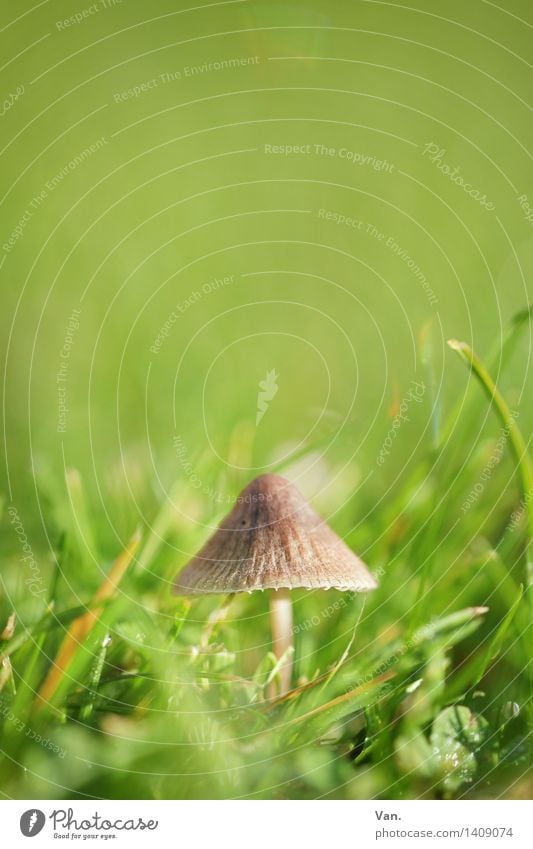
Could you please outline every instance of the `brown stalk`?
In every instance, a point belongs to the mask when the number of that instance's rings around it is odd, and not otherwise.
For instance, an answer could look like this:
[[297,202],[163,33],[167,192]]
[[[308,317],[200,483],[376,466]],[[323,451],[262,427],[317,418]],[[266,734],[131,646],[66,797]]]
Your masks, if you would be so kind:
[[118,556],[112,565],[108,574],[96,592],[86,613],[74,620],[71,624],[62,642],[55,660],[38,692],[36,699],[36,707],[42,707],[51,700],[57,689],[80,644],[85,640],[97,622],[103,610],[102,603],[110,599],[115,595],[121,580],[135,555],[141,539],[140,531],[136,531],[125,548]]

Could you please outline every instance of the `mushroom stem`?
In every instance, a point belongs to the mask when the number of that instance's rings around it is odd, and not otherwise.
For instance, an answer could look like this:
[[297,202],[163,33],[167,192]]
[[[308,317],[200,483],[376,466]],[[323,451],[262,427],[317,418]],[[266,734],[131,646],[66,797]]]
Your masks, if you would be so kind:
[[[272,645],[275,656],[279,659],[293,646],[292,613],[292,605],[289,588],[281,588],[270,592],[270,604],[272,635]],[[290,689],[292,672],[292,654],[289,653],[279,670],[279,684],[278,695],[283,695]],[[269,694],[272,698],[275,694],[275,685],[270,688]]]

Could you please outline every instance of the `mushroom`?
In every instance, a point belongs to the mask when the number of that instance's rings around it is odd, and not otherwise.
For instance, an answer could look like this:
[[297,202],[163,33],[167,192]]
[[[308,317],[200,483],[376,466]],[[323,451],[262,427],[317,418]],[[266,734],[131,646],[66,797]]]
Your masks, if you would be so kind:
[[353,592],[363,592],[376,588],[377,583],[364,564],[317,514],[293,484],[279,475],[267,474],[256,478],[241,492],[233,508],[199,552],[177,576],[174,587],[175,594],[182,595],[229,594],[271,589],[270,602],[273,650],[278,660],[283,659],[279,670],[279,695],[289,691],[291,682],[293,636],[291,590],[296,588],[349,590]]

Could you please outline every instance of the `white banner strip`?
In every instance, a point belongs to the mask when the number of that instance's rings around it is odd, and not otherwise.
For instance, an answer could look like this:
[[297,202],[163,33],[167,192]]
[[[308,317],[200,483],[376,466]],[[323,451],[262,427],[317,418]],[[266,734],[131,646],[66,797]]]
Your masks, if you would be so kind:
[[4,801],[0,803],[2,827],[1,845],[6,847],[31,846],[36,848],[61,845],[66,840],[95,845],[107,844],[137,847],[152,846],[233,849],[332,849],[335,842],[354,849],[369,847],[451,847],[502,847],[531,849],[533,845],[533,803],[529,801],[408,801],[401,802],[343,801],[85,801]]

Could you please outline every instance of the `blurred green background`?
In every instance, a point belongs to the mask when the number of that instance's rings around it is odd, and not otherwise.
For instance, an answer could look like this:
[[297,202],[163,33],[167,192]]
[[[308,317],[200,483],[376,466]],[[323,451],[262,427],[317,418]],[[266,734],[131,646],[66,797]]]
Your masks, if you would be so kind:
[[[169,606],[169,583],[250,477],[275,468],[288,473],[341,534],[370,554],[376,521],[380,537],[398,516],[397,498],[428,452],[437,447],[443,415],[463,407],[471,391],[479,403],[467,443],[454,436],[435,458],[445,467],[450,455],[470,457],[497,428],[463,366],[445,346],[449,336],[467,340],[481,356],[497,348],[508,321],[530,301],[533,260],[532,65],[533,10],[528,0],[423,2],[221,2],[194,6],[180,2],[123,0],[23,3],[2,10],[1,221],[1,348],[4,361],[2,488],[5,506],[15,505],[48,587],[61,538],[70,553],[62,573],[64,603],[85,600],[138,524],[159,541],[139,586]],[[504,374],[495,374],[526,435],[530,433],[533,413],[529,331],[520,336]],[[29,598],[19,539],[4,514],[4,609],[32,622],[43,600]],[[408,415],[383,464],[379,453],[413,381],[426,387],[420,403],[410,401]],[[260,384],[274,369],[277,385],[262,420],[256,425]],[[517,502],[508,467],[493,497],[508,493],[503,515]],[[161,533],[152,523],[173,504],[172,520]],[[487,490],[478,524],[483,526],[493,506]],[[473,476],[457,492],[459,506],[478,478]],[[417,563],[405,563],[403,576],[416,572]],[[464,603],[481,603],[474,592]]]

